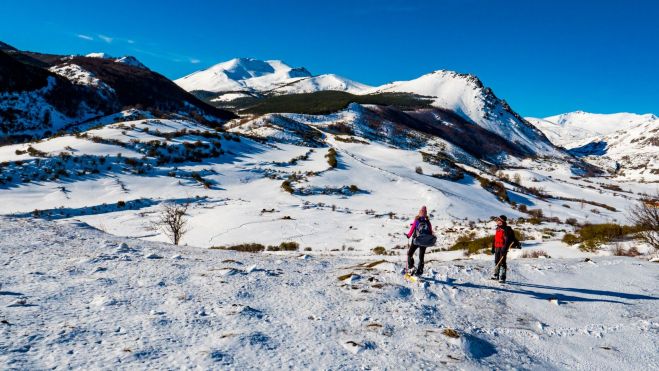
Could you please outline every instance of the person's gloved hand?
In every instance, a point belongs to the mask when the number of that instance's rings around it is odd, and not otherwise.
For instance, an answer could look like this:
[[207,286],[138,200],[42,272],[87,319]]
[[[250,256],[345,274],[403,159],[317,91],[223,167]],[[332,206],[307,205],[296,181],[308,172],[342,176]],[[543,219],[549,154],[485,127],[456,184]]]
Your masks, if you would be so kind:
[[493,246],[491,249],[491,253],[494,254],[495,253],[495,249]]

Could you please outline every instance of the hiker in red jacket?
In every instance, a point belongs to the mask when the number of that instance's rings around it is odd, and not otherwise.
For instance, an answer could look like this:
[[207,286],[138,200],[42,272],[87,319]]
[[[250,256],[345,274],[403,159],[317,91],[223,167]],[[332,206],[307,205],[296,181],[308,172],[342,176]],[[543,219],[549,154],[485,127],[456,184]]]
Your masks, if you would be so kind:
[[493,275],[490,279],[497,280],[503,284],[506,280],[506,275],[507,267],[506,258],[508,251],[511,247],[517,247],[519,244],[511,227],[507,225],[507,218],[505,215],[501,215],[495,219],[497,224],[496,230],[492,246],[492,252],[494,253],[495,261],[495,267]]

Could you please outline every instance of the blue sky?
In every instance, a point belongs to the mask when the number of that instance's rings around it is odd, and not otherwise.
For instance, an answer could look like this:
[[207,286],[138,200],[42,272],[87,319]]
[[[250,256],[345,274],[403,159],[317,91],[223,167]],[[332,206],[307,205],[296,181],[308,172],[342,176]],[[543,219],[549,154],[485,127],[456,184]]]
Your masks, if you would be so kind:
[[414,78],[437,69],[446,69],[475,74],[500,97],[506,99],[516,111],[526,116],[545,116],[577,110],[605,113],[624,111],[659,114],[659,1],[645,0],[608,1],[489,0],[385,1],[336,0],[330,1],[211,1],[191,0],[183,1],[40,1],[3,1],[0,7],[0,39],[20,49],[62,54],[83,54],[100,51],[116,55],[134,55],[153,69],[172,79],[235,57],[252,57],[262,59],[281,59],[291,65],[307,67],[313,74],[334,73],[371,85]]

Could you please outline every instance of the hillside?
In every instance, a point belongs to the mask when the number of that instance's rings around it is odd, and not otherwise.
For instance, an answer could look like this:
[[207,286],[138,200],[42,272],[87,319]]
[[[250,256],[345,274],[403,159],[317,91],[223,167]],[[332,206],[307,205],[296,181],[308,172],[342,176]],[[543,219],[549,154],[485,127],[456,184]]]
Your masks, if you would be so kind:
[[517,145],[523,150],[531,151],[538,154],[550,156],[561,156],[561,151],[557,150],[541,132],[521,117],[504,101],[500,99],[476,77],[451,71],[440,70],[409,81],[399,81],[384,85],[365,92],[365,93],[386,92],[412,93],[433,98],[433,106],[456,113],[456,114],[488,131],[492,132]]
[[132,107],[162,114],[186,112],[190,115],[219,123],[236,116],[232,113],[209,106],[183,90],[161,75],[123,60],[90,57],[70,56],[66,57],[13,50],[0,51],[0,79],[3,83],[0,92],[0,109],[2,140],[6,142],[21,141],[31,138],[47,137],[61,130],[73,127],[94,119],[113,114]]
[[651,114],[642,115],[629,113],[601,114],[597,114],[578,111],[542,118],[525,118],[544,133],[554,144],[568,148],[573,148],[581,142],[592,138],[611,134],[617,131],[623,130],[634,127],[645,122],[657,120],[657,117]]
[[[165,235],[151,230],[149,224],[164,202],[190,202],[191,230],[184,243],[205,247],[217,244],[243,243],[246,236],[258,243],[276,244],[292,238],[326,251],[349,248],[360,251],[401,244],[400,231],[420,202],[430,206],[441,229],[486,219],[499,214],[544,220],[555,229],[573,219],[583,222],[625,220],[624,210],[652,192],[652,186],[633,182],[621,186],[606,178],[587,179],[601,174],[601,170],[558,149],[473,76],[439,71],[409,82],[398,82],[366,94],[333,91],[267,96],[246,102],[240,118],[228,120],[231,114],[205,105],[158,74],[147,69],[120,63],[108,56],[66,57],[14,51],[5,58],[11,65],[52,81],[42,91],[18,92],[18,97],[35,95],[31,109],[47,107],[50,90],[62,85],[85,92],[111,107],[98,106],[97,111],[107,109],[110,114],[90,112],[76,131],[0,147],[0,187],[8,191],[0,194],[0,213],[58,219],[82,218],[86,222],[117,234],[164,241]],[[237,59],[221,70],[245,80],[304,72],[271,61],[246,65]],[[50,116],[63,129],[77,123],[67,115]],[[49,136],[44,121],[35,120],[41,125],[31,130]],[[70,102],[65,94],[54,94],[54,102]],[[460,234],[452,234],[441,248],[447,248]],[[255,233],[264,226],[275,229],[269,234]],[[542,227],[527,226],[535,234]],[[325,226],[317,220],[333,220]]]
[[430,106],[430,100],[425,97],[412,94],[388,93],[365,95],[357,95],[339,91],[319,91],[311,93],[293,94],[269,96],[261,99],[247,98],[239,99],[234,101],[235,105],[241,107],[239,112],[246,114],[287,113],[316,114],[327,114],[336,112],[347,108],[350,103],[374,104],[405,109],[425,108]]
[[625,178],[651,182],[659,181],[659,120],[655,119],[644,122],[634,126],[605,135],[587,139],[581,143],[574,143],[574,148],[570,149],[571,153],[607,170],[616,176]]
[[[37,142],[0,147],[1,176],[0,213],[56,219],[79,219],[115,234],[165,241],[167,237],[149,227],[164,202],[190,202],[190,230],[183,243],[203,247],[250,242],[277,244],[291,239],[323,251],[348,248],[366,252],[377,246],[394,246],[405,243],[400,234],[420,203],[428,204],[440,231],[502,214],[528,218],[527,210],[542,209],[553,224],[527,227],[533,230],[561,227],[568,218],[584,221],[625,220],[624,211],[646,192],[652,192],[650,185],[628,184],[620,193],[605,179],[591,180],[577,176],[576,163],[522,157],[498,147],[470,146],[450,132],[468,124],[448,120],[444,130],[421,116],[400,121],[399,112],[377,106],[355,106],[331,115],[268,115],[242,124],[233,121],[229,130],[237,134],[219,132],[182,116],[163,120],[138,111],[127,111],[100,126],[72,135],[64,135]],[[446,249],[461,233],[453,232],[441,244]],[[330,149],[335,151],[336,167],[329,163]],[[483,138],[488,138],[494,134],[483,130]],[[520,184],[510,180],[518,176]]]
[[628,180],[655,182],[659,180],[659,164],[657,160],[659,153],[659,118],[652,114],[641,115],[628,113],[606,114],[594,114],[579,111],[541,119],[528,119],[547,135],[555,144],[563,146],[568,149],[570,153],[608,171],[611,175]]

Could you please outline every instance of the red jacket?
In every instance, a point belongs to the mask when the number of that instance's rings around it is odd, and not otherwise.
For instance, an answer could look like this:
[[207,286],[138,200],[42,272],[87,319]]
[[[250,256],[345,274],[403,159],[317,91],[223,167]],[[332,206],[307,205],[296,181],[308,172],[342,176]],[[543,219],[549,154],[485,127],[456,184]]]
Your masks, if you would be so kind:
[[502,227],[497,226],[493,243],[493,248],[498,249],[502,248],[507,250],[509,248],[514,244],[518,244],[517,240],[513,231],[512,228],[505,224]]
[[506,247],[506,239],[505,232],[503,228],[497,227],[495,232],[494,241],[493,245],[495,249],[498,249]]

